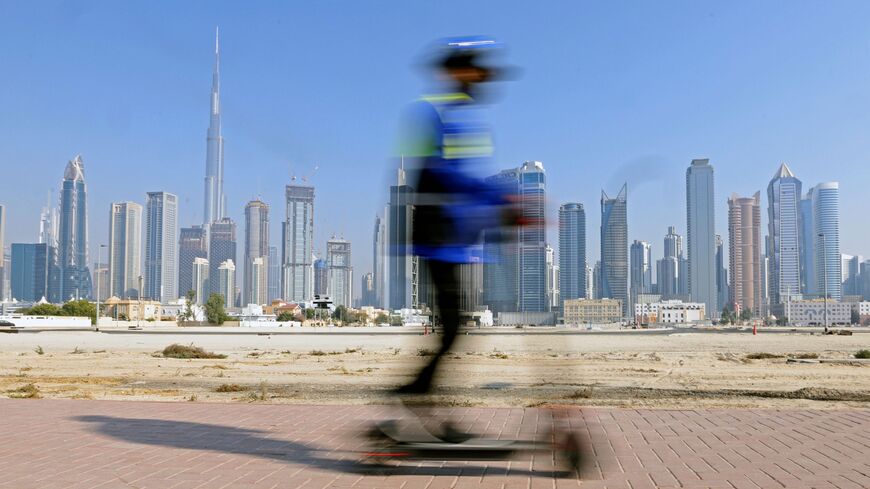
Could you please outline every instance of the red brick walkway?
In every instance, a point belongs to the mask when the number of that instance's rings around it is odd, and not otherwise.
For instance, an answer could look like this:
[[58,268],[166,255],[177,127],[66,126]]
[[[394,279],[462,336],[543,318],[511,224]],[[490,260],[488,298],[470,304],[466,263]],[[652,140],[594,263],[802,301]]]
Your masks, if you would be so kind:
[[[365,445],[357,432],[373,419],[389,417],[389,408],[361,406],[309,406],[41,400],[0,400],[0,488],[26,489],[135,488],[403,488],[632,488],[824,488],[857,489],[870,487],[870,410],[814,411],[744,410],[642,410],[596,409],[572,410],[571,425],[589,441],[593,455],[581,478],[557,478],[552,456],[544,454],[508,462],[407,462],[386,473],[373,473],[356,463]],[[477,431],[508,438],[547,431],[550,420],[541,409],[454,409],[452,413]]]

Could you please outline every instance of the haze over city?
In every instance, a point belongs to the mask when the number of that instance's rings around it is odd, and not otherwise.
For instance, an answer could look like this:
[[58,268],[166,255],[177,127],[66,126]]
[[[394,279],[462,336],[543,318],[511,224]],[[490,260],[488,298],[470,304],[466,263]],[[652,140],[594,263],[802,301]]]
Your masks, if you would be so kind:
[[[532,9],[520,3],[461,3],[469,15],[453,18],[450,11],[460,3],[419,4],[383,3],[378,13],[356,4],[328,3],[249,7],[195,3],[143,7],[58,2],[53,9],[9,2],[0,23],[0,63],[4,77],[0,100],[0,153],[4,162],[0,198],[7,210],[6,243],[34,241],[49,189],[57,194],[66,162],[81,153],[87,178],[90,260],[96,261],[96,247],[107,242],[109,203],[120,201],[144,202],[146,192],[161,190],[179,195],[179,227],[202,223],[203,182],[215,27],[221,28],[221,84],[227,214],[241,224],[245,203],[258,196],[271,206],[272,245],[279,244],[285,186],[292,175],[307,176],[316,189],[315,250],[323,253],[329,236],[343,236],[354,245],[353,265],[358,277],[371,270],[372,221],[388,200],[399,113],[426,87],[417,62],[434,38],[483,31],[507,43],[509,63],[523,69],[519,80],[501,84],[501,98],[492,111],[498,169],[516,167],[526,160],[542,161],[547,173],[548,218],[554,223],[559,203],[573,201],[586,205],[588,263],[597,260],[600,190],[614,195],[628,182],[628,238],[651,241],[654,260],[662,255],[661,241],[671,224],[685,236],[685,169],[693,158],[708,158],[715,169],[716,232],[727,237],[727,198],[733,191],[745,196],[764,189],[783,161],[807,187],[826,181],[840,181],[840,250],[846,254],[870,253],[870,231],[863,224],[870,173],[865,168],[870,150],[870,37],[864,25],[870,6],[861,2],[839,2],[833,5],[792,2],[788,6],[686,2],[666,11],[641,3],[610,11],[597,6],[555,3]],[[556,227],[550,226],[547,241],[558,247]],[[761,228],[766,230],[766,200],[763,196]]]

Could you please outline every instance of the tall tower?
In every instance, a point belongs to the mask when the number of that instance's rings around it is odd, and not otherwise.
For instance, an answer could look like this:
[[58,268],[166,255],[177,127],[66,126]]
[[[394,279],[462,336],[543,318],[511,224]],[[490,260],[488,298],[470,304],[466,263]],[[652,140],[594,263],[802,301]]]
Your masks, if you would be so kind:
[[676,233],[676,228],[673,226],[668,226],[668,232],[664,238],[663,247],[663,258],[658,261],[657,279],[658,293],[665,299],[671,299],[684,294],[684,290],[681,286],[681,275],[684,261],[682,249],[682,237]]
[[[269,301],[268,294],[269,229],[269,206],[260,200],[255,200],[248,203],[245,208],[246,227],[245,236],[245,263],[244,294],[243,305],[252,304],[265,304]],[[254,261],[260,259],[259,265],[264,270],[259,270],[254,267]]]
[[372,284],[373,295],[372,306],[381,307],[385,307],[386,272],[387,274],[386,260],[387,256],[386,247],[387,239],[385,235],[386,228],[384,221],[380,216],[376,216],[375,221],[373,237],[373,261]]
[[[236,232],[236,223],[229,218],[225,218],[214,222],[210,225],[209,238],[209,252],[208,259],[210,267],[209,272],[210,292],[226,295],[227,290],[221,290],[219,268],[224,262],[229,261],[233,264],[232,270],[233,272],[232,277],[235,281],[235,267],[237,247]],[[226,303],[229,308],[234,304],[235,300],[231,300]],[[229,299],[235,298],[232,293]],[[234,291],[235,282],[231,286]]]
[[269,246],[269,254],[267,262],[268,266],[268,301],[271,305],[272,301],[281,297],[280,285],[281,281],[281,263],[279,259],[278,250],[277,246]]
[[785,303],[789,295],[799,294],[801,290],[800,285],[799,219],[800,213],[801,183],[784,162],[768,185],[768,251],[770,260],[769,287],[770,302],[774,305]]
[[181,228],[180,232],[178,258],[178,294],[183,297],[191,290],[196,290],[196,282],[194,279],[194,263],[197,258],[204,259],[208,257],[208,244],[206,228],[196,225],[191,227]]
[[88,252],[87,191],[84,179],[83,163],[82,156],[78,155],[68,163],[65,170],[61,193],[61,205],[58,242],[58,262],[60,273],[56,285],[57,294],[54,296],[57,301],[63,302],[73,299],[83,299],[91,296],[91,281],[88,265]]
[[627,184],[624,184],[616,198],[610,198],[603,190],[601,200],[601,238],[600,242],[601,252],[600,270],[601,292],[602,298],[609,298],[616,299],[621,301],[624,317],[628,317],[628,243],[627,220]]
[[[505,227],[485,230],[484,234],[483,253],[487,260],[483,267],[483,301],[494,313],[519,311],[519,272],[518,231],[513,225]],[[499,188],[502,193],[509,195],[517,195],[519,191],[519,171],[515,168],[502,171],[485,179],[489,185]]]
[[143,296],[166,303],[178,299],[177,283],[178,267],[178,255],[177,242],[178,228],[177,224],[178,208],[178,199],[176,195],[165,192],[148,192],[146,207],[145,289]]
[[314,187],[291,184],[286,186],[285,192],[286,204],[286,220],[282,226],[283,282],[283,299],[292,302],[311,301],[314,297],[313,260],[314,203],[315,193]]
[[584,206],[579,203],[565,203],[560,206],[559,213],[559,262],[560,302],[564,304],[564,300],[588,297],[586,293],[587,286],[586,273],[587,266],[586,247],[586,218]]
[[217,292],[223,299],[226,307],[235,307],[235,293],[236,289],[235,286],[236,281],[235,276],[236,268],[233,259],[227,259],[220,264],[217,268],[217,274],[216,279],[212,278],[212,282],[217,282]]
[[352,292],[353,270],[351,264],[351,243],[343,239],[334,237],[327,241],[327,293],[332,299],[335,306],[343,305],[346,307],[352,307]]
[[649,242],[636,240],[630,245],[630,279],[629,286],[630,300],[629,311],[630,315],[634,316],[634,305],[639,294],[644,294],[651,293],[652,287],[652,267],[651,246]]
[[689,293],[692,300],[696,302],[704,302],[708,317],[717,317],[717,293],[715,259],[714,170],[708,159],[694,159],[688,168],[686,174],[688,274]]
[[386,305],[391,309],[411,308],[417,306],[417,261],[411,250],[411,233],[413,222],[413,188],[406,184],[404,169],[400,167],[396,184],[390,187],[390,199],[388,207],[387,227],[388,231],[387,240],[388,264],[387,262],[388,290]]
[[[829,298],[839,302],[842,298],[842,264],[840,252],[839,229],[839,182],[827,182],[816,185],[812,190],[812,198],[814,238],[814,271],[817,293],[824,297],[826,289]],[[827,270],[827,285],[825,281],[825,270]]]
[[[10,274],[10,270],[6,269],[4,265],[6,260],[0,260],[0,302],[6,300],[9,293],[9,287],[7,287],[6,283]],[[0,203],[0,254],[5,254],[5,223],[6,219],[5,212],[5,207]]]
[[138,278],[141,273],[140,262],[142,215],[142,206],[134,202],[111,203],[109,226],[108,257],[109,280],[108,295],[123,298],[136,297],[138,293]]
[[763,313],[762,290],[760,208],[760,192],[750,197],[739,198],[735,193],[728,199],[729,213],[729,244],[730,254],[729,259],[731,283],[730,304],[739,305],[742,310],[748,310],[756,317],[760,317]]
[[717,303],[717,311],[721,311],[729,301],[730,289],[728,283],[728,273],[726,268],[725,251],[724,241],[721,235],[716,234],[716,271],[717,293],[718,300]]
[[549,310],[547,302],[546,229],[544,224],[545,216],[545,171],[542,163],[538,161],[526,161],[519,170],[519,185],[522,217],[533,224],[519,228],[519,281],[519,304],[521,312],[545,312]]
[[814,251],[815,232],[814,231],[813,214],[812,189],[810,189],[805,196],[800,199],[800,248],[799,252],[801,285],[801,292],[805,297],[810,296],[814,296],[820,294],[816,290],[816,283],[814,263],[815,256]]
[[203,221],[206,226],[212,222],[219,220],[225,217],[226,204],[223,189],[224,167],[224,143],[221,130],[220,83],[219,72],[220,68],[219,31],[216,29],[215,48],[215,57],[210,104],[210,120],[207,132],[207,147]]

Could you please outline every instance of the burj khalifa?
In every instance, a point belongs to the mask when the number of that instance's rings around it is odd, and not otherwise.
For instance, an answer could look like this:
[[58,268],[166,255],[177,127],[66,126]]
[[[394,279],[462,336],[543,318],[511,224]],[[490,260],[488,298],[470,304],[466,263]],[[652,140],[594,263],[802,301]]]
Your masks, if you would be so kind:
[[221,133],[220,84],[219,75],[220,63],[219,40],[219,33],[216,29],[215,52],[215,60],[212,84],[210,121],[207,133],[207,146],[203,220],[206,226],[225,217],[226,203],[223,189],[224,165],[223,139]]

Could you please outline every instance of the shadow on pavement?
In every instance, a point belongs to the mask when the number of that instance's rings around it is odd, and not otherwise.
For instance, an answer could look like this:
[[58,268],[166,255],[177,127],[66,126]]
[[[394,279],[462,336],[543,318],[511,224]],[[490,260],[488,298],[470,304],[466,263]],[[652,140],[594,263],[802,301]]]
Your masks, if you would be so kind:
[[489,467],[482,465],[466,465],[451,467],[403,466],[374,466],[355,459],[359,454],[348,452],[352,459],[328,458],[324,454],[337,452],[333,450],[322,449],[301,443],[268,437],[269,432],[221,425],[154,419],[141,419],[94,415],[72,417],[77,421],[93,424],[95,432],[123,441],[137,444],[163,446],[191,450],[201,450],[252,456],[307,465],[314,468],[360,475],[403,475],[464,476],[481,477],[485,475],[540,477],[550,478],[572,476],[561,471],[547,470],[526,470],[512,467],[508,469]]

